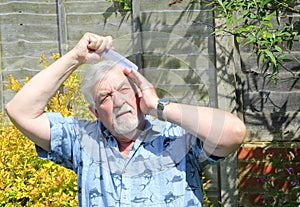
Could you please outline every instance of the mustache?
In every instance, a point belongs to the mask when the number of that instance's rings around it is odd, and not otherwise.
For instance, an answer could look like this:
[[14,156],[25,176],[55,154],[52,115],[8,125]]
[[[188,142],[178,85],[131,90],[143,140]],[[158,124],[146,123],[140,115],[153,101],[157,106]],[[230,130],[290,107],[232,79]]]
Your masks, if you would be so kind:
[[131,105],[125,104],[120,108],[115,108],[114,107],[113,112],[115,116],[116,117],[117,117],[125,113],[129,112],[134,113],[134,111],[133,107],[129,106]]

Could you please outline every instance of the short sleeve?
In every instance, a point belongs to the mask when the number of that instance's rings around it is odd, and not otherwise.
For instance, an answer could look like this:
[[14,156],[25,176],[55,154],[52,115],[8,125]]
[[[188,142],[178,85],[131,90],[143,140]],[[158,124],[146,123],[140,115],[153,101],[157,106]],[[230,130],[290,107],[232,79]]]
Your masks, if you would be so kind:
[[78,120],[74,118],[70,117],[64,117],[59,113],[47,113],[50,123],[51,148],[51,152],[48,152],[37,146],[36,149],[38,156],[43,159],[50,160],[67,168],[71,169],[75,169],[74,162],[74,154],[78,154],[76,153],[77,147],[76,141],[78,136]]
[[202,168],[208,164],[215,164],[225,159],[223,158],[225,157],[219,157],[212,155],[207,154],[207,153],[203,148],[203,142],[198,138],[196,138],[195,142],[192,148],[192,150],[195,156],[201,164],[201,166]]

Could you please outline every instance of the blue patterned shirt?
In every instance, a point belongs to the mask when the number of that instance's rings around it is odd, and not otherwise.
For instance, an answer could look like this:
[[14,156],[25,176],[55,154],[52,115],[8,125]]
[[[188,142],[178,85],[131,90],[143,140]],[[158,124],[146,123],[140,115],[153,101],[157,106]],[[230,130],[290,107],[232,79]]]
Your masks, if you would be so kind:
[[145,128],[135,142],[127,158],[124,158],[119,151],[117,141],[99,121],[92,122],[69,117],[64,117],[58,113],[48,113],[51,130],[51,152],[49,153],[37,147],[37,151],[39,156],[44,159],[48,159],[67,168],[72,169],[78,174],[78,198],[79,206],[87,207],[91,206],[110,207],[130,206],[134,207],[143,206],[151,206],[155,207],[170,206],[187,207],[198,206],[202,206],[203,195],[202,182],[202,173],[203,167],[207,164],[215,163],[220,160],[208,157],[202,147],[202,141],[175,124],[160,121],[147,116]]

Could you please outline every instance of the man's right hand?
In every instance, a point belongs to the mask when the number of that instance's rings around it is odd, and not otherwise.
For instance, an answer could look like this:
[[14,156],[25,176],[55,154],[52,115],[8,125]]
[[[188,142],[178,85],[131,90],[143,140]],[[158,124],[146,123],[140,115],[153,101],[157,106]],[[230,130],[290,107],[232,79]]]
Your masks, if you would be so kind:
[[74,52],[76,57],[79,62],[79,64],[90,63],[96,63],[100,61],[102,57],[102,52],[108,49],[112,49],[112,41],[113,41],[111,36],[101,36],[91,33],[85,33],[84,35],[77,44],[70,52]]
[[149,114],[156,115],[157,113],[157,105],[159,98],[153,85],[141,74],[137,71],[131,68],[125,68],[123,71],[125,75],[129,78],[135,83],[138,88],[138,93],[137,91],[139,98],[139,106],[143,113],[145,114]]

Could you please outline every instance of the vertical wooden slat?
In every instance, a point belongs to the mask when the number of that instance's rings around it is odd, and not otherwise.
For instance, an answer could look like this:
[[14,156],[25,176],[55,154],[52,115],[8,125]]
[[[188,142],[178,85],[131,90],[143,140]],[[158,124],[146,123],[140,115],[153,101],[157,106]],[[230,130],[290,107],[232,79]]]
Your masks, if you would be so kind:
[[[218,95],[217,72],[217,60],[216,45],[216,41],[215,36],[213,36],[209,38],[208,45],[208,52],[214,54],[214,60],[212,63],[210,60],[210,64],[212,64],[210,68],[213,70],[213,74],[211,78],[213,82],[212,92],[211,94],[214,101],[211,105],[212,107],[216,107],[217,108],[219,104],[218,103]],[[213,21],[212,20],[213,28],[215,23],[214,21]],[[212,12],[212,15],[214,15],[214,12]]]
[[66,53],[67,51],[67,31],[66,20],[66,16],[64,4],[64,0],[58,0],[56,1],[57,5],[57,13],[58,31],[59,51],[59,53],[62,55]]
[[[234,62],[232,57],[235,49],[234,44],[233,37],[225,33],[221,33],[216,36],[216,55],[217,59],[216,66],[217,66],[218,106],[219,108],[233,113],[237,113],[236,100],[236,70]],[[219,168],[220,177],[219,182],[221,191],[220,192],[221,198],[220,203],[225,207],[238,206],[238,172],[237,157],[237,153],[233,153],[220,163]],[[222,19],[217,19],[215,23],[216,23],[216,27],[224,23]]]
[[[211,36],[208,41],[208,52],[209,54],[213,54],[213,58],[211,62],[209,63],[210,65],[209,69],[213,70],[212,74],[210,78],[212,83],[210,89],[210,101],[210,106],[216,108],[220,107],[219,106],[218,101],[218,96],[217,69],[217,54],[216,41],[215,36]],[[209,167],[213,169],[212,171],[217,173],[217,175],[214,182],[216,183],[217,190],[217,194],[216,196],[218,201],[222,201],[222,197],[221,188],[222,188],[221,183],[222,183],[221,176],[221,167],[219,162],[216,166],[211,166]],[[213,197],[212,199],[212,203],[213,201],[214,206],[218,207],[221,203],[214,201]],[[215,23],[212,19],[211,23],[214,28]],[[214,12],[212,12],[212,16],[214,16]]]
[[134,49],[133,54],[135,55],[136,63],[139,68],[139,70],[143,75],[144,73],[143,69],[143,65],[142,50],[143,52],[142,43],[141,27],[140,16],[140,9],[139,0],[133,0],[132,3],[132,12],[133,30],[133,51]]

